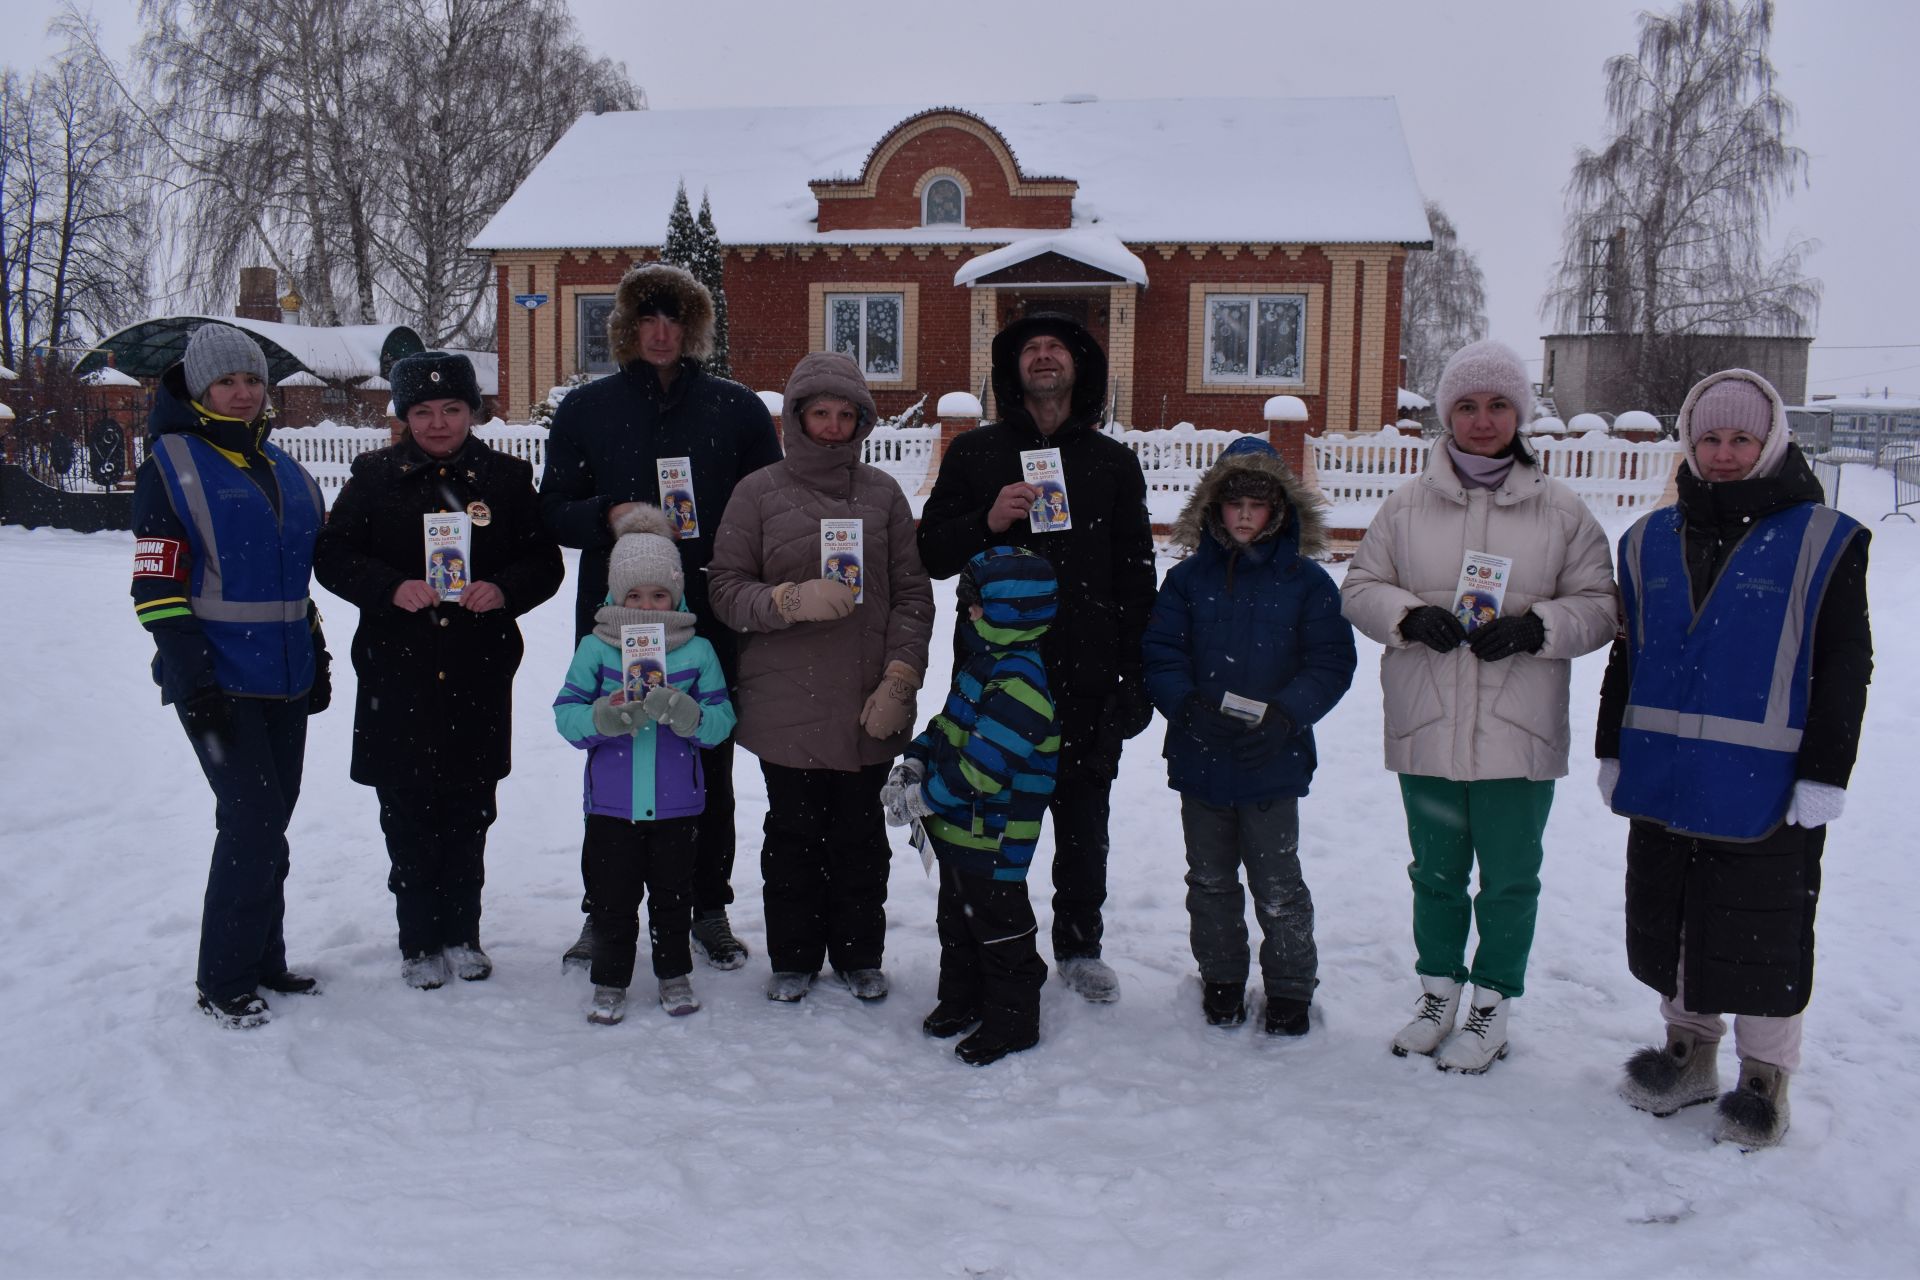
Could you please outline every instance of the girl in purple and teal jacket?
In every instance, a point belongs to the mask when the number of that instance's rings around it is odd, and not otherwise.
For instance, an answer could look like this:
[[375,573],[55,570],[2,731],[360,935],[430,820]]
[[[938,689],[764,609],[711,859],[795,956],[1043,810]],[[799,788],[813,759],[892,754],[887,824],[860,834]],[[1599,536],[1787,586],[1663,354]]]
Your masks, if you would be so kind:
[[[637,950],[639,905],[647,898],[652,961],[663,1007],[674,1016],[698,1010],[688,977],[691,971],[692,876],[697,838],[696,818],[706,806],[701,750],[722,743],[733,730],[736,718],[717,656],[708,642],[694,634],[694,617],[685,604],[684,575],[668,522],[656,508],[641,507],[622,518],[610,563],[610,599],[597,613],[593,632],[582,638],[553,709],[560,735],[589,753],[584,774],[585,837],[582,858],[595,938],[591,976],[596,989],[589,1020],[607,1025],[622,1020]],[[622,692],[621,626],[653,623],[666,628],[665,682],[631,701]]]

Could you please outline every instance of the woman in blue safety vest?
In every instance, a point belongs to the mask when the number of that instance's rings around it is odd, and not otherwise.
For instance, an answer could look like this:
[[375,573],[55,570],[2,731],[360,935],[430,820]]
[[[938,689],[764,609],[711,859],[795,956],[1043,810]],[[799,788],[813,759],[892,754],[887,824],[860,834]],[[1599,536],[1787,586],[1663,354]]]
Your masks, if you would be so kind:
[[328,659],[308,592],[313,546],[325,515],[320,490],[300,465],[267,440],[272,412],[267,395],[268,364],[258,344],[233,325],[207,324],[194,331],[181,362],[166,370],[154,395],[148,456],[137,473],[134,506],[135,555],[131,590],[138,619],[155,640],[154,678],[177,713],[216,800],[216,837],[204,902],[197,975],[200,1008],[223,1027],[251,1027],[268,1020],[268,1007],[260,992],[307,993],[317,990],[315,979],[289,971],[282,929],[289,859],[286,832],[300,787],[308,718],[329,702]]
[[1826,825],[1841,816],[1873,666],[1866,594],[1868,532],[1831,506],[1790,434],[1781,397],[1765,379],[1743,369],[1705,378],[1688,395],[1676,424],[1687,458],[1677,480],[1678,502],[1641,518],[1620,541],[1619,565],[1625,632],[1614,646],[1603,687],[1596,746],[1601,794],[1615,811],[1632,819],[1627,852],[1627,951],[1632,973],[1661,994],[1667,1044],[1639,1051],[1626,1064],[1621,1096],[1660,1117],[1720,1095],[1717,1050],[1731,1012],[1740,1064],[1738,1086],[1720,1099],[1714,1137],[1750,1149],[1777,1143],[1788,1128],[1787,1081],[1800,1062],[1801,1025],[1812,982],[1815,914]]

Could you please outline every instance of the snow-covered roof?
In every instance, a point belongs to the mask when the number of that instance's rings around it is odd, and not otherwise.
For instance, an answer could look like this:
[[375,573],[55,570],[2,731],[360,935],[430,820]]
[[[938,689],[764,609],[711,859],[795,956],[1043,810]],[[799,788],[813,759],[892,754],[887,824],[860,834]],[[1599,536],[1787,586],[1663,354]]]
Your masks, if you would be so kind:
[[4,366],[0,366],[0,380],[17,380],[18,375],[15,371]]
[[379,373],[393,361],[425,349],[416,331],[403,325],[312,326],[253,320],[232,316],[175,315],[154,318],[131,325],[101,340],[76,366],[82,372],[105,365],[109,352],[119,370],[142,377],[157,377],[182,356],[191,333],[205,323],[221,323],[245,330],[260,340],[274,384],[303,369],[329,381],[342,381]]
[[1808,403],[1807,408],[1851,412],[1877,412],[1888,413],[1911,412],[1920,408],[1920,396],[1895,394],[1847,396],[1819,399]]
[[1412,410],[1417,411],[1429,408],[1432,402],[1427,398],[1405,388],[1397,388],[1397,407],[1402,410]]
[[391,390],[391,383],[383,377],[375,376],[364,379],[357,384],[356,389],[372,391],[379,390]]
[[[1075,180],[1074,224],[1133,242],[1429,243],[1430,230],[1394,99],[1374,98],[1231,98],[953,105],[982,119],[1005,138],[1024,173]],[[492,218],[471,246],[483,250],[634,247],[660,244],[678,185],[708,192],[721,239],[728,244],[874,243],[1003,243],[1023,233],[1003,229],[950,227],[818,233],[811,181],[858,176],[872,150],[896,125],[931,105],[900,106],[754,107],[618,112],[581,116]]]
[[101,367],[82,376],[82,382],[91,386],[140,386],[139,380],[124,373],[114,367]]
[[308,372],[302,370],[279,380],[277,384],[281,388],[294,387],[323,388],[328,385],[324,380]]
[[1138,285],[1148,283],[1146,265],[1116,236],[1103,230],[1079,229],[1026,235],[1001,248],[970,259],[955,272],[955,286],[968,286],[986,276],[1048,253],[1056,254]]

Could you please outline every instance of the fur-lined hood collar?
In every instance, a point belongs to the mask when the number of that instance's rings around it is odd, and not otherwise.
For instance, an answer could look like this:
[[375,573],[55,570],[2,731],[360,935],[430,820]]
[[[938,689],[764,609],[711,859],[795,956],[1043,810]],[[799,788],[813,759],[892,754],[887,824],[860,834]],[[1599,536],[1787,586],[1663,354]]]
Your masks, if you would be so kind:
[[684,355],[700,362],[712,356],[716,329],[715,308],[709,291],[693,275],[679,267],[655,261],[633,267],[624,275],[617,288],[614,306],[608,320],[609,347],[616,363],[622,367],[639,357],[638,321],[658,308],[674,313],[684,328]]
[[1262,478],[1284,503],[1285,511],[1276,531],[1256,546],[1278,539],[1295,541],[1299,554],[1314,559],[1326,553],[1328,542],[1324,503],[1318,494],[1309,489],[1264,439],[1250,435],[1227,448],[1200,480],[1173,527],[1169,540],[1190,550],[1198,550],[1206,536],[1224,551],[1235,547],[1219,517],[1220,496],[1229,479],[1237,476]]

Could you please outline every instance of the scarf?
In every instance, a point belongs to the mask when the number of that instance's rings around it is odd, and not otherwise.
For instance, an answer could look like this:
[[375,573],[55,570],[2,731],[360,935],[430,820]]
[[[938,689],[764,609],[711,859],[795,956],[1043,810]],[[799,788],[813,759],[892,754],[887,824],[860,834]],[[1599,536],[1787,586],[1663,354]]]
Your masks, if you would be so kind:
[[596,610],[593,634],[618,650],[621,642],[620,630],[623,625],[661,623],[665,625],[666,648],[670,652],[683,646],[693,635],[695,628],[695,616],[683,610],[654,610],[632,609],[609,603]]
[[1447,446],[1457,476],[1465,487],[1495,489],[1503,483],[1516,460],[1511,451],[1503,456],[1489,457],[1464,452],[1449,438]]

